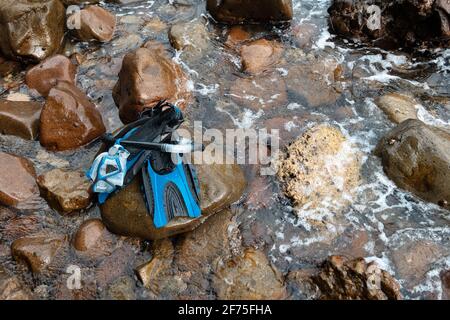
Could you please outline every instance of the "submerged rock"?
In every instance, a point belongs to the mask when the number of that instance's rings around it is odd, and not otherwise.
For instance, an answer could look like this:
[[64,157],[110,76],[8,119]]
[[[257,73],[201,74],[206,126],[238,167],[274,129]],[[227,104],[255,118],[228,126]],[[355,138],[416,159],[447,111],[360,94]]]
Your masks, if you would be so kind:
[[16,261],[24,263],[33,273],[40,273],[49,266],[54,258],[62,247],[65,241],[64,237],[60,236],[33,236],[29,237],[25,237],[18,239],[12,243],[11,249],[13,257]]
[[243,45],[241,48],[240,52],[243,70],[244,71],[251,74],[258,74],[264,71],[278,63],[281,57],[283,50],[282,46],[278,43],[274,41],[269,41],[265,39],[259,39]]
[[114,236],[107,230],[105,226],[100,219],[89,219],[82,223],[75,234],[73,238],[73,247],[77,250],[79,254],[92,258],[100,257],[108,255],[114,250]]
[[0,300],[4,301],[5,300],[31,300],[34,298],[30,290],[24,286],[21,282],[16,276],[10,275],[8,271],[2,266],[0,266]]
[[211,215],[221,211],[240,198],[242,194],[246,184],[243,174],[239,166],[235,165],[221,165],[214,164],[210,165],[196,165],[200,183],[202,216],[196,219],[181,217],[173,219],[167,226],[159,229],[155,228],[153,221],[146,208],[140,186],[140,176],[136,177],[131,184],[119,191],[108,199],[105,204],[101,206],[102,217],[103,221],[110,231],[116,234],[152,240],[168,237],[192,230],[202,223]]
[[0,100],[0,133],[3,134],[17,136],[29,140],[34,140],[37,138],[39,131],[39,120],[42,107],[40,103],[27,101],[16,101]]
[[449,209],[450,197],[450,148],[450,132],[444,129],[430,126],[418,120],[409,119],[403,122],[384,136],[380,141],[375,152],[381,157],[384,170],[388,176],[400,187],[414,193],[423,199],[440,205]]
[[252,249],[247,249],[242,257],[237,257],[225,262],[214,274],[213,285],[219,299],[224,300],[279,300],[287,298],[287,292],[280,274],[271,264],[263,252]]
[[164,53],[159,50],[144,48],[140,48],[125,55],[119,75],[119,79],[113,90],[113,97],[116,104],[119,108],[120,117],[123,122],[128,123],[137,119],[140,112],[147,108],[153,107],[161,100],[165,99],[173,103],[177,102],[179,107],[183,110],[192,95],[188,91],[186,78],[181,68],[167,57]]
[[233,24],[248,23],[275,23],[288,21],[292,19],[293,15],[292,0],[261,0],[257,1],[251,0],[225,0],[221,1],[213,0],[207,0],[207,9],[216,21],[223,23]]
[[78,22],[80,27],[75,29],[75,33],[79,39],[84,41],[95,40],[102,42],[106,42],[112,40],[116,25],[116,17],[112,13],[98,6],[89,6],[77,12],[68,17],[68,25],[76,25]]
[[39,192],[35,179],[35,170],[32,163],[27,159],[6,153],[0,152],[0,203],[9,206],[20,206],[20,204],[38,196]]
[[388,93],[378,98],[376,102],[379,108],[383,110],[394,123],[400,123],[408,119],[417,119],[417,112],[416,105],[418,104],[413,97],[406,95],[398,93]]
[[0,5],[0,51],[7,57],[12,59],[29,60],[37,61],[42,60],[52,55],[58,51],[63,40],[64,34],[65,12],[64,7],[59,0],[45,0],[41,1],[27,0],[3,0]]
[[90,181],[86,177],[84,171],[70,171],[59,169],[54,169],[39,176],[37,182],[43,195],[52,207],[63,213],[69,213],[75,211],[86,209],[90,205],[92,198],[92,193],[90,189],[91,185]]
[[205,53],[210,49],[210,43],[209,34],[205,24],[200,21],[197,20],[184,23],[178,23],[172,26],[169,31],[169,39],[172,46],[177,50],[182,50],[184,55],[189,59],[196,60],[202,58]]
[[37,65],[28,70],[25,80],[28,87],[37,90],[42,96],[47,96],[50,90],[57,85],[58,81],[65,81],[74,85],[77,70],[75,65],[68,58],[63,55],[56,55],[46,59]]
[[[424,43],[441,42],[448,44],[448,36],[450,32],[450,5],[448,1],[442,0],[429,0],[419,1],[415,0],[399,1],[345,0],[334,0],[328,11],[330,15],[330,28],[336,33],[349,37],[371,42],[375,45],[386,48],[411,47],[417,47]],[[370,7],[374,4],[378,7]]]
[[363,258],[358,258],[350,261],[342,256],[332,256],[324,262],[319,273],[312,278],[314,283],[317,285],[321,292],[320,298],[328,300],[358,300],[362,299],[377,300],[398,300],[402,299],[399,285],[393,277],[387,272],[379,268],[374,262],[367,264]]
[[286,154],[278,161],[278,176],[283,184],[284,193],[293,201],[294,205],[307,209],[316,209],[328,205],[338,210],[349,204],[349,199],[353,193],[353,189],[359,184],[360,176],[360,155],[347,140],[340,130],[334,127],[326,125],[318,125],[308,130],[287,148]]
[[58,82],[57,86],[51,89],[45,105],[42,111],[40,119],[40,140],[42,145],[48,149],[60,151],[63,150],[74,149],[84,145],[103,134],[106,130],[102,120],[101,114],[93,103],[89,101],[88,97],[75,86],[66,82]]

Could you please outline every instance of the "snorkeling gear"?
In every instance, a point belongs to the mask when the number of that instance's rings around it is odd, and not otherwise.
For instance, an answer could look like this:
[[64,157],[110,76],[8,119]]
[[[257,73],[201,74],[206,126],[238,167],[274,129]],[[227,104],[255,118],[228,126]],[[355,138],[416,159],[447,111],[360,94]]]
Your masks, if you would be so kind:
[[194,145],[191,140],[179,137],[175,131],[185,121],[182,112],[175,106],[164,101],[160,101],[154,108],[146,110],[141,114],[138,120],[124,127],[114,135],[106,134],[103,138],[108,151],[98,155],[87,173],[88,178],[94,182],[93,191],[98,193],[98,199],[100,204],[104,203],[111,194],[127,185],[140,173],[142,180],[142,191],[148,212],[152,217],[156,228],[164,227],[173,218],[182,216],[196,218],[201,216],[199,183],[195,169],[192,165],[183,162],[181,155],[199,150],[203,150],[203,146]]

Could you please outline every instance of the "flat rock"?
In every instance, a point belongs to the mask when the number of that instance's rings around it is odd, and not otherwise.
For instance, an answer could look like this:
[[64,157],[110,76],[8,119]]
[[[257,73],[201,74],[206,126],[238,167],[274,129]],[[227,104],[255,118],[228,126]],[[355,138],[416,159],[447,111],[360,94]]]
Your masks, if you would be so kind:
[[398,93],[388,93],[378,98],[376,102],[379,108],[386,113],[390,120],[396,123],[400,123],[408,119],[417,119],[417,112],[416,105],[418,104],[413,97],[404,94]]
[[9,206],[20,206],[20,204],[38,196],[39,192],[35,179],[35,171],[31,162],[27,159],[6,153],[0,152],[0,161],[2,164],[0,167],[0,203]]
[[12,59],[40,61],[52,55],[58,51],[62,43],[64,35],[65,19],[65,8],[59,0],[45,0],[41,1],[25,0],[3,0],[0,5],[0,51],[7,57]]
[[278,42],[274,41],[270,41],[265,39],[260,39],[245,44],[241,47],[240,51],[242,66],[244,71],[250,74],[258,74],[272,67],[278,63],[281,57],[283,50],[282,46]]
[[418,120],[409,119],[403,122],[386,134],[380,141],[377,147],[376,152],[381,158],[385,173],[400,187],[414,193],[418,196],[427,201],[433,202],[449,209],[450,197],[450,157],[450,132],[444,129],[430,126]]
[[37,102],[25,101],[16,101],[0,100],[0,133],[3,134],[17,136],[29,140],[34,140],[38,137],[39,129],[39,121],[42,108],[41,104]]
[[83,171],[71,171],[60,169],[54,169],[39,176],[37,180],[41,193],[47,200],[51,206],[63,213],[69,213],[75,211],[86,209],[90,205],[92,200],[91,183],[86,177]]
[[37,90],[42,96],[47,96],[51,88],[55,87],[58,81],[65,81],[75,85],[75,79],[77,70],[75,65],[71,61],[71,60],[63,55],[56,55],[50,57],[28,70],[25,80],[28,87]]
[[181,217],[172,220],[166,227],[158,229],[154,226],[153,221],[148,214],[141,191],[139,177],[135,178],[131,184],[119,191],[108,199],[105,204],[101,206],[102,219],[109,230],[116,234],[152,240],[168,237],[192,230],[202,223],[211,215],[221,211],[240,198],[242,194],[246,184],[244,176],[239,166],[235,165],[221,165],[214,164],[210,165],[196,165],[200,183],[202,216],[196,219]]
[[100,113],[92,102],[88,98],[85,94],[72,84],[65,82],[58,82],[57,86],[51,89],[41,114],[40,121],[40,141],[43,146],[50,150],[60,151],[77,148],[86,144],[105,133],[106,130]]
[[293,16],[292,0],[261,0],[257,1],[249,0],[224,0],[220,1],[214,0],[207,0],[207,9],[214,19],[222,23],[232,24],[249,23],[271,23],[283,22],[291,20]]

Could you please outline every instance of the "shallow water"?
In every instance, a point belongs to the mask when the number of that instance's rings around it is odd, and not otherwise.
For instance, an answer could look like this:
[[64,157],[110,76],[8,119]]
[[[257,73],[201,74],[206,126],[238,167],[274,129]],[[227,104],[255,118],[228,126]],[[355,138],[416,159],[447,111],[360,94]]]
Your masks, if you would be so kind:
[[[355,151],[363,153],[362,182],[353,195],[349,195],[352,204],[342,212],[337,212],[332,203],[324,199],[321,208],[313,211],[294,209],[282,195],[274,178],[265,178],[266,188],[262,198],[263,205],[246,202],[249,190],[240,203],[233,206],[244,243],[264,249],[274,264],[282,273],[314,266],[332,254],[360,254],[370,260],[376,260],[400,282],[405,298],[442,299],[443,289],[439,273],[450,268],[450,243],[449,212],[396,187],[383,172],[380,160],[372,152],[381,137],[394,125],[374,103],[376,97],[386,92],[399,91],[412,92],[419,100],[419,118],[426,123],[450,128],[450,49],[439,49],[410,53],[385,51],[333,37],[328,31],[327,15],[328,0],[295,0],[295,18],[291,27],[281,28],[268,27],[255,30],[253,34],[280,39],[285,48],[284,62],[276,71],[278,77],[287,78],[292,67],[301,62],[301,52],[310,54],[320,61],[334,60],[340,63],[343,69],[342,95],[334,104],[313,108],[294,93],[289,92],[289,103],[285,106],[271,108],[249,109],[237,105],[227,92],[235,80],[246,76],[240,72],[238,55],[224,46],[227,28],[208,23],[213,47],[199,60],[186,59],[183,52],[177,52],[173,60],[180,63],[190,78],[196,100],[188,111],[190,119],[201,120],[205,127],[222,129],[238,127],[262,128],[269,119],[281,118],[288,137],[295,137],[316,124],[327,123],[339,127],[353,144]],[[112,42],[100,46],[93,44],[67,43],[66,53],[80,51],[88,58],[79,68],[78,83],[99,107],[109,131],[122,126],[111,93],[124,53],[142,45],[146,40],[155,39],[169,46],[166,29],[173,23],[195,19],[206,19],[203,2],[194,0],[192,5],[176,5],[177,1],[145,1],[123,6],[101,4],[118,15],[118,28]],[[51,153],[42,150],[38,142],[30,142],[11,137],[0,136],[0,150],[25,156],[33,161],[39,174],[54,167],[87,168],[98,149],[98,142],[74,152]],[[435,244],[441,252],[416,283],[412,284],[402,277],[393,261],[393,254],[403,245],[418,241]],[[40,229],[71,235],[84,219],[100,216],[98,208],[94,207],[80,214],[62,217],[43,201],[31,204],[22,211],[43,217]],[[22,274],[29,285],[43,298],[54,298],[55,289],[62,280],[58,272],[33,278],[14,263],[8,254],[0,258],[10,269]],[[122,239],[133,253],[122,273],[134,278],[133,267],[149,259],[151,254],[133,241]],[[313,24],[316,28],[311,43],[299,50],[292,31],[298,24]],[[81,265],[95,277],[96,263],[78,257],[72,252],[68,252],[65,261],[60,262],[61,271],[68,264]],[[248,165],[245,170],[250,187],[258,176],[258,170]],[[149,298],[146,291],[136,280],[135,293],[137,298]],[[353,245],[359,235],[364,235],[366,241],[356,250]],[[252,231],[256,225],[262,227],[266,234],[262,239]],[[311,224],[308,217],[327,222],[320,228]],[[302,293],[293,291],[293,298],[310,298]],[[100,288],[94,295],[100,299],[106,295]],[[3,245],[10,245],[9,240],[3,238]],[[15,90],[26,92],[26,88],[21,87]]]

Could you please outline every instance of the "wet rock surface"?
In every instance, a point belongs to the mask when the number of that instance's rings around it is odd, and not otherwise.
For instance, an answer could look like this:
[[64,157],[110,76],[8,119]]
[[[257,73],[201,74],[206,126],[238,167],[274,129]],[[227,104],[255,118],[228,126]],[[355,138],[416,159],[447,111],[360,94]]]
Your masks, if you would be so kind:
[[441,128],[429,126],[418,120],[408,120],[403,122],[387,134],[380,142],[377,148],[377,154],[381,157],[386,174],[400,187],[412,192],[424,199],[448,208],[448,203],[450,203],[450,190],[448,186],[450,183],[449,159],[450,141],[450,135],[449,131]]
[[95,40],[102,42],[110,41],[113,37],[116,25],[116,17],[110,12],[98,6],[88,6],[68,17],[68,24],[75,26],[79,24],[75,30],[75,34],[79,39],[84,41]]
[[114,100],[119,109],[121,119],[126,123],[136,120],[139,112],[142,112],[146,108],[150,108],[156,105],[158,101],[166,99],[171,102],[180,101],[179,105],[182,109],[189,98],[186,86],[186,79],[184,74],[180,67],[172,62],[163,52],[156,50],[152,50],[145,48],[140,48],[125,55],[119,75],[119,79],[114,88],[113,93]]
[[68,58],[62,55],[56,55],[46,59],[40,63],[28,70],[26,76],[26,83],[29,87],[38,91],[42,96],[47,96],[50,90],[57,85],[58,81],[65,81],[74,85],[75,85],[76,67]]
[[76,250],[82,255],[87,256],[90,258],[94,258],[109,255],[114,249],[114,238],[108,231],[105,226],[100,219],[89,219],[82,223],[73,237],[73,245]]
[[158,229],[154,226],[153,221],[148,214],[140,188],[140,177],[135,178],[132,183],[112,196],[105,204],[101,206],[102,217],[103,221],[110,231],[120,235],[132,236],[150,240],[158,239],[167,237],[192,230],[202,223],[211,215],[217,213],[226,208],[232,203],[238,201],[242,194],[246,183],[242,172],[238,165],[215,165],[201,165],[197,166],[197,170],[200,183],[202,216],[196,219],[193,219],[181,217],[170,221],[166,227]]
[[257,74],[262,72],[275,65],[279,60],[281,58],[282,48],[280,45],[273,41],[268,41],[264,39],[260,39],[243,45],[240,50],[241,57],[243,69],[246,72],[252,74]]
[[35,178],[35,170],[32,164],[29,160],[6,153],[0,152],[0,161],[2,164],[0,167],[0,201],[3,205],[12,206],[19,206],[23,203],[37,196],[38,194],[38,190]]
[[94,104],[88,98],[85,94],[76,87],[66,82],[58,82],[57,86],[53,88],[50,92],[41,114],[40,121],[40,141],[42,145],[51,150],[65,150],[77,148],[89,142],[103,134],[106,130],[101,115]]
[[2,267],[0,267],[0,300],[32,300],[33,298],[32,294],[21,282],[18,278],[12,275],[6,270]]
[[291,20],[293,15],[292,4],[292,0],[278,0],[274,1],[270,0],[263,0],[256,2],[249,0],[240,1],[238,0],[227,0],[219,2],[212,0],[207,0],[207,9],[214,18],[218,21],[224,23],[234,24],[254,22],[258,23],[275,22],[282,22]]
[[204,23],[201,21],[197,20],[195,21],[191,21],[187,23],[181,23],[173,25],[170,29],[168,34],[171,45],[177,50],[182,50],[187,59],[197,60],[203,57],[211,48],[208,30]]
[[0,130],[1,134],[14,135],[23,138],[23,139],[34,140],[38,137],[39,129],[39,121],[42,108],[41,104],[37,102],[21,101],[14,101],[0,100]]
[[21,59],[38,61],[44,59],[57,52],[62,44],[64,33],[65,9],[59,0],[34,1],[28,0],[7,0],[0,3],[0,49],[5,56],[14,59]]
[[408,119],[417,119],[417,113],[416,106],[418,103],[411,97],[407,95],[396,93],[392,93],[381,96],[377,101],[379,108],[383,110],[392,121],[396,123],[400,123]]
[[[330,27],[334,32],[349,37],[354,37],[365,41],[369,41],[375,45],[387,48],[400,47],[410,47],[421,45],[425,42],[442,41],[447,45],[449,41],[444,38],[450,34],[449,23],[449,12],[450,10],[448,2],[439,0],[413,1],[405,1],[393,3],[387,2],[356,0],[349,1],[343,0],[335,0],[328,10],[330,14]],[[376,4],[375,8],[369,6]]]
[[36,179],[41,191],[41,194],[45,197],[52,207],[63,213],[69,213],[75,211],[86,209],[91,203],[93,195],[91,189],[91,183],[86,177],[84,171],[70,171],[59,169],[55,169],[41,175]]

